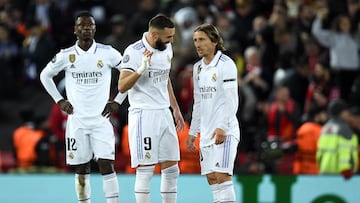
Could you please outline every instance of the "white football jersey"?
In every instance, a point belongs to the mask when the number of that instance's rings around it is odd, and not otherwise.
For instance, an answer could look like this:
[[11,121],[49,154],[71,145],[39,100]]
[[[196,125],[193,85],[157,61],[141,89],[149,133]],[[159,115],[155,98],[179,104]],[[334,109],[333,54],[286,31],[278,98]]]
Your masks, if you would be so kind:
[[[60,71],[65,70],[65,85],[67,98],[74,108],[74,113],[72,116],[79,118],[87,122],[92,121],[100,116],[106,104],[109,99],[111,78],[111,68],[116,68],[120,70],[120,65],[122,58],[122,54],[110,46],[94,42],[87,52],[83,50],[76,44],[69,48],[61,50],[47,65],[43,71],[46,75],[53,76],[57,75]],[[61,95],[46,83],[43,83],[45,87],[56,102],[62,99]]]
[[136,71],[141,65],[143,54],[146,49],[153,52],[150,61],[149,66],[134,85],[133,87],[128,90],[128,97],[130,105],[130,109],[134,109],[138,108],[143,109],[158,109],[169,108],[170,104],[168,90],[168,86],[169,76],[173,54],[172,46],[169,42],[166,49],[162,51],[152,48],[145,39],[145,34],[144,32],[142,39],[130,45],[125,49],[123,61],[121,65],[121,71]]
[[226,131],[227,135],[231,135],[239,139],[239,124],[236,115],[238,104],[238,94],[237,71],[236,65],[231,58],[219,51],[218,50],[210,64],[207,65],[201,60],[194,64],[193,72],[194,90],[194,102],[192,120],[189,134],[195,135],[199,132],[201,133],[200,147],[208,146],[214,143],[215,139],[211,138],[213,133],[216,128],[220,128]]

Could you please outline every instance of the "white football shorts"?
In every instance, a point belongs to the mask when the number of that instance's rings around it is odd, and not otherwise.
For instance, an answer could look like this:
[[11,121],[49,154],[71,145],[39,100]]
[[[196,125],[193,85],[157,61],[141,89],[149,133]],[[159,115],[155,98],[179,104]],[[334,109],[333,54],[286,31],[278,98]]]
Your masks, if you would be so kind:
[[170,109],[142,110],[134,109],[129,111],[129,145],[131,156],[131,167],[135,168],[139,165],[151,165],[160,163],[164,161],[179,161],[180,159],[179,144],[174,122]]
[[234,137],[235,136],[228,135],[223,143],[217,145],[213,144],[205,147],[200,147],[200,159],[201,171],[201,175],[205,175],[214,172],[226,173],[230,175],[233,175],[234,162],[236,157],[239,140]]
[[65,139],[66,145],[66,163],[69,165],[76,165],[85,163],[89,162],[92,158],[99,159],[99,158],[104,159],[115,160],[115,139],[113,126],[107,118],[101,117],[98,121],[96,126],[87,127],[83,127],[82,121],[69,115],[67,123]]

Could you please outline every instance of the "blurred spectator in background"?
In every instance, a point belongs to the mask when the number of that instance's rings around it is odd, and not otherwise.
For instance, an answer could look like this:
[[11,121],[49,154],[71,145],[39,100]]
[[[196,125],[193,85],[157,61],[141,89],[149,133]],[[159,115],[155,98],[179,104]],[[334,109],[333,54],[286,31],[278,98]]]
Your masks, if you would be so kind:
[[185,121],[185,125],[183,130],[178,132],[177,132],[179,139],[179,143],[181,160],[179,162],[179,167],[182,174],[197,174],[201,172],[200,163],[199,161],[200,157],[199,146],[200,139],[195,140],[195,152],[190,152],[187,148],[186,142],[187,136],[189,132],[190,124],[189,126],[189,121]]
[[234,11],[233,2],[232,0],[212,0],[214,1],[209,1],[211,2],[209,6],[210,9],[213,14],[216,15],[219,13],[226,13],[227,17],[231,20],[233,20],[235,15]]
[[279,53],[278,45],[275,41],[274,36],[274,29],[272,26],[266,25],[266,26],[261,28],[256,34],[256,46],[259,47],[260,52],[260,56],[262,67],[262,71],[268,75],[265,78],[269,84],[269,88],[272,89],[273,87],[272,79],[276,68],[276,63],[278,59]]
[[309,79],[310,71],[307,58],[306,56],[300,56],[295,63],[293,68],[290,68],[286,73],[282,81],[281,80],[282,85],[288,87],[290,93],[290,97],[296,102],[296,106],[299,108],[299,116],[303,115],[303,110],[305,102],[305,98],[307,90],[307,88],[309,84]]
[[[327,50],[323,51],[323,49],[319,44],[314,38],[315,37],[310,37],[310,38],[304,41],[304,49],[305,53],[304,53],[307,57],[308,62],[310,70],[312,73],[315,69],[315,65],[321,60],[324,61],[328,61],[329,59]],[[295,56],[299,56],[298,54]]]
[[319,107],[326,108],[329,102],[333,100],[339,99],[340,95],[339,96],[339,91],[337,87],[334,83],[334,80],[331,80],[331,75],[328,62],[326,60],[322,60],[317,63],[313,72],[310,78],[310,82],[307,88],[307,94],[306,92],[304,111],[304,117],[308,113],[311,108],[315,107]]
[[[62,11],[57,1],[49,0],[34,0],[29,2],[24,18],[25,23],[30,22],[38,22],[38,26],[42,27],[43,31],[50,35],[54,40],[52,46],[57,46],[58,41],[60,43],[64,30],[66,20],[66,16],[64,16]],[[53,55],[53,53],[50,54]],[[45,66],[40,66],[43,67]]]
[[104,42],[106,44],[112,45],[113,47],[122,53],[123,53],[125,49],[128,45],[129,43],[133,42],[134,38],[130,35],[127,22],[126,21],[126,17],[120,14],[114,14],[110,19],[110,23],[111,33],[105,37]]
[[2,94],[2,99],[7,98],[16,98],[18,95],[18,90],[20,81],[19,81],[22,65],[19,61],[21,61],[20,48],[12,39],[10,35],[9,31],[6,25],[0,23],[0,61],[1,67],[0,69],[2,74],[0,76],[0,91]]
[[[159,12],[159,8],[157,3],[156,0],[140,0],[139,4],[138,5],[138,9],[132,14],[130,19],[129,20],[129,30],[131,31],[131,35],[135,38],[141,38],[142,35],[144,30],[147,30],[149,20]],[[128,42],[129,45],[132,42]]]
[[328,108],[329,120],[323,127],[321,135],[318,141],[318,150],[316,155],[316,159],[318,163],[319,167],[319,174],[340,174],[346,179],[351,178],[353,174],[357,172],[358,168],[358,141],[357,137],[354,133],[350,126],[350,122],[351,116],[347,105],[344,100],[338,99],[340,100],[335,100],[329,103]]
[[[189,6],[182,8],[175,12],[173,17],[175,22],[177,26],[177,32],[179,33],[180,37],[180,38],[179,42],[174,42],[177,44],[178,48],[176,48],[175,52],[175,56],[179,62],[179,67],[185,67],[183,66],[190,62],[192,63],[195,60],[196,56],[196,52],[193,43],[192,35],[195,28],[200,22],[197,13],[195,9]],[[174,47],[176,47],[175,44]]]
[[[276,87],[274,95],[274,99],[275,100],[271,101],[267,115],[267,137],[265,143],[269,145],[270,149],[274,149],[278,154],[273,158],[267,159],[266,171],[269,173],[291,174],[293,170],[292,168],[294,159],[294,156],[292,152],[292,148],[295,140],[296,130],[299,126],[300,120],[299,108],[294,100],[290,96],[289,88],[285,86],[281,86]],[[269,155],[272,156],[271,151],[267,153],[265,149],[265,155]],[[282,152],[290,152],[286,153],[282,154]]]
[[[66,165],[65,156],[65,133],[67,118],[67,113],[61,110],[60,105],[54,102],[52,105],[50,112],[47,119],[48,119],[49,131],[55,136],[56,140],[56,160],[57,158],[56,166],[70,172],[70,168]],[[65,97],[65,80],[61,80],[57,86],[58,89],[61,94]]]
[[269,95],[270,91],[268,82],[263,78],[266,78],[266,72],[264,71],[261,63],[260,52],[258,48],[254,46],[251,46],[246,49],[244,53],[246,65],[246,69],[245,74],[243,77],[243,81],[244,83],[249,85],[254,93],[257,101],[262,101],[266,100]]
[[14,171],[23,172],[42,172],[43,167],[48,167],[53,166],[55,159],[54,149],[53,141],[48,133],[46,125],[44,118],[34,115],[36,114],[30,109],[25,109],[20,112],[20,116],[23,122],[23,124],[14,131],[13,136],[13,144],[15,157],[17,164],[17,169]]
[[320,136],[323,124],[327,121],[328,117],[327,118],[327,113],[325,108],[318,107],[314,107],[309,110],[308,119],[297,129],[296,136],[296,143],[297,149],[295,154],[294,169],[294,174],[310,174],[315,175],[319,172],[316,160],[317,142]]
[[260,19],[262,24],[266,21],[265,18],[258,17],[256,16],[257,14],[255,10],[252,2],[248,0],[236,0],[235,3],[235,16],[232,22],[235,28],[235,35],[233,40],[237,40],[237,43],[233,43],[233,46],[238,46],[238,49],[242,52],[244,51],[246,47],[254,45],[254,35],[252,35],[252,32],[257,30],[253,28],[253,23],[256,18]]
[[193,87],[193,64],[189,64],[185,66],[185,67],[179,74],[178,78],[179,80],[180,89],[179,89],[177,97],[179,102],[179,106],[185,120],[187,120],[191,119],[192,108],[194,96]]
[[329,11],[326,7],[317,11],[317,16],[312,26],[312,33],[321,44],[329,49],[330,53],[330,68],[332,75],[332,79],[334,79],[340,90],[340,98],[347,100],[349,96],[351,86],[355,78],[359,73],[359,55],[358,53],[360,44],[358,39],[354,35],[351,31],[351,23],[350,18],[346,15],[340,15],[336,17],[333,21],[333,25],[332,29],[323,29],[322,21],[328,17]]
[[27,84],[32,85],[39,88],[40,84],[39,75],[42,69],[55,54],[55,43],[53,39],[49,34],[45,32],[44,27],[37,21],[29,21],[26,25],[29,34],[23,42],[23,46],[22,50],[24,58],[24,63],[25,75]]
[[18,46],[22,46],[21,45],[24,39],[28,34],[28,32],[26,29],[25,24],[23,21],[23,16],[24,14],[20,7],[21,6],[18,6],[12,5],[1,11],[0,12],[0,22],[7,26],[8,29],[11,37]]
[[193,6],[196,10],[198,15],[199,21],[202,23],[212,23],[212,25],[215,21],[215,17],[213,13],[211,11],[209,6],[211,2],[204,0],[202,1],[195,1],[193,2]]
[[234,41],[235,31],[235,27],[231,22],[229,18],[227,17],[225,13],[218,13],[216,16],[215,25],[218,29],[220,33],[220,34],[224,41],[224,45],[227,51],[228,50],[233,52],[237,49],[237,45],[235,39]]

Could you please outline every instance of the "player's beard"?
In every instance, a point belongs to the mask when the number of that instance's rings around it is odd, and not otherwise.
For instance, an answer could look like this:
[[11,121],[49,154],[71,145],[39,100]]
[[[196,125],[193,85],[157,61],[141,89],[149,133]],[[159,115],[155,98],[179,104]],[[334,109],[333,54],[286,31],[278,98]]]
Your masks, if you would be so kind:
[[162,42],[159,38],[155,43],[155,49],[157,49],[161,51],[165,50],[166,48],[166,43]]

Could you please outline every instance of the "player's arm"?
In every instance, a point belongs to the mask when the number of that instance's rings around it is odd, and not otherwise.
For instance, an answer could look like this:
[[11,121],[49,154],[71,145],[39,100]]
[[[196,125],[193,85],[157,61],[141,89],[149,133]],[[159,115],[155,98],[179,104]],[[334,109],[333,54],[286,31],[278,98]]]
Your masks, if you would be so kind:
[[196,65],[195,65],[193,69],[193,73],[194,91],[194,101],[192,113],[192,118],[190,127],[189,132],[186,143],[187,145],[187,149],[190,151],[194,151],[196,150],[195,145],[195,141],[199,132],[200,132],[200,94],[198,86],[198,75]]
[[[112,113],[117,112],[120,106],[125,99],[127,95],[127,92],[123,93],[118,92],[114,98],[110,98],[110,99],[105,106],[102,112],[102,116],[107,117],[107,118],[111,116]],[[122,61],[123,58],[120,52],[113,48],[111,48],[111,52],[110,53],[112,57],[111,57],[110,61],[112,65],[112,68],[114,68],[120,71],[120,65]]]
[[130,89],[137,81],[149,66],[150,59],[153,53],[147,50],[145,50],[143,56],[142,55],[141,65],[135,70],[137,71],[130,71],[133,69],[130,67],[126,67],[126,63],[129,62],[125,60],[124,62],[124,66],[120,73],[118,84],[118,88],[119,92],[123,93]]
[[185,125],[185,123],[181,112],[176,99],[171,82],[170,78],[168,81],[168,86],[167,84],[169,96],[170,102],[171,107],[173,111],[173,115],[175,119],[176,125],[176,129],[179,131],[183,130]]
[[217,112],[215,117],[217,125],[214,132],[212,136],[215,138],[215,144],[219,144],[223,143],[227,134],[226,134],[228,123],[231,117],[236,114],[238,106],[238,93],[237,72],[236,65],[233,63],[225,63],[221,69],[223,77],[223,81],[221,81],[224,94],[226,98],[225,103],[220,106],[216,111]]
[[59,104],[60,108],[64,111],[69,114],[73,114],[73,107],[69,101],[65,100],[58,90],[54,81],[53,78],[55,76],[61,71],[62,71],[64,66],[61,59],[61,53],[58,53],[52,60],[52,61],[47,64],[45,68],[41,71],[40,76],[40,80],[45,89],[55,102]]
[[45,89],[57,104],[60,100],[64,99],[63,97],[58,90],[54,81],[53,78],[55,76],[62,70],[62,66],[61,62],[58,61],[60,60],[55,58],[59,58],[59,53],[57,56],[52,59],[52,61],[47,64],[45,68],[41,71],[40,76],[40,80]]

